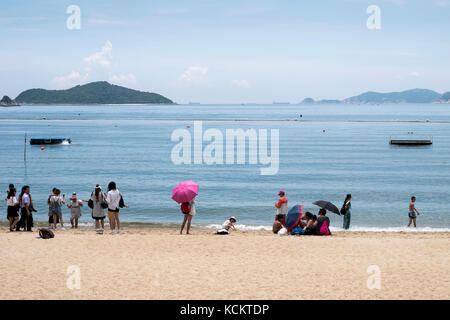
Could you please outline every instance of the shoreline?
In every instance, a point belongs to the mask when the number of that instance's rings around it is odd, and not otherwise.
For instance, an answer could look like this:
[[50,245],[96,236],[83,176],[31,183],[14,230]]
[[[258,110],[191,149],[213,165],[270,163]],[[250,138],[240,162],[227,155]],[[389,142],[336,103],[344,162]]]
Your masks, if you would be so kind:
[[[438,233],[450,233],[450,227],[443,227],[421,226],[416,228],[403,226],[353,226],[348,230],[344,230],[340,227],[336,227],[332,225],[329,229],[334,233],[425,233],[429,234]],[[134,230],[179,230],[182,222],[148,222],[126,221],[121,221],[122,230],[124,228]],[[272,225],[246,225],[237,223],[236,226],[240,231],[250,232],[257,231],[272,231]],[[221,229],[221,224],[209,223],[193,223],[191,227],[194,230],[212,230]],[[94,230],[94,221],[79,221],[78,229],[73,229],[82,231],[89,230]],[[39,228],[47,228],[49,225],[47,221],[34,220],[34,226],[33,231],[35,231]],[[0,220],[0,229],[8,229],[9,222],[5,220]],[[71,225],[68,219],[64,223],[64,231],[71,230]],[[105,219],[105,230],[109,230],[109,224],[108,219]],[[58,223],[57,232],[60,227]]]
[[450,124],[450,121],[446,120],[369,120],[365,120],[363,119],[357,120],[322,119],[324,120],[318,119],[303,120],[295,119],[232,119],[220,118],[216,119],[204,118],[161,118],[48,118],[44,117],[42,118],[0,118],[0,121],[12,120],[17,121],[21,120],[26,121],[164,121],[187,122],[199,121],[206,122],[284,122],[315,123],[319,122],[334,123],[409,123],[432,124]]

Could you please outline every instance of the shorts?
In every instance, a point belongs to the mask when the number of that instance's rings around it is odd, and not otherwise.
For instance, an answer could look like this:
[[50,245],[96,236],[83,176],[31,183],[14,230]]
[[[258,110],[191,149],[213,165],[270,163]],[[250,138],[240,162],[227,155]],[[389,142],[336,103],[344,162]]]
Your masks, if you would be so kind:
[[119,209],[114,210],[108,209],[108,219],[111,219],[111,213],[119,213]]
[[94,217],[92,214],[92,218],[95,220],[101,220],[105,219],[105,216],[101,217]]
[[414,212],[409,212],[408,214],[409,218],[413,219],[416,218],[416,213]]

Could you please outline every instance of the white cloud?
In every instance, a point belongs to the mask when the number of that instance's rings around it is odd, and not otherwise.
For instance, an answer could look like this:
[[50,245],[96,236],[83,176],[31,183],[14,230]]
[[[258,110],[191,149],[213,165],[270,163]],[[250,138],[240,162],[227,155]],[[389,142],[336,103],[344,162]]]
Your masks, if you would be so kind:
[[435,3],[437,6],[444,7],[448,6],[450,3],[450,1],[448,0],[435,0]]
[[179,77],[179,81],[183,83],[201,84],[205,84],[208,82],[207,79],[208,68],[206,67],[195,66],[191,66],[186,69],[186,71]]
[[72,71],[72,72],[65,76],[57,76],[52,79],[52,83],[56,88],[61,89],[65,89],[69,88],[86,81],[88,77],[88,74],[82,75],[77,71]]
[[135,86],[137,82],[135,75],[130,73],[130,74],[123,75],[125,74],[115,75],[113,75],[109,77],[109,82],[118,85],[130,87],[128,86]]
[[249,88],[249,84],[247,80],[232,80],[231,82],[234,86],[242,88]]
[[415,71],[412,72],[411,73],[410,71],[409,76],[416,77],[420,76],[419,72]]
[[108,68],[111,66],[112,54],[112,43],[109,41],[107,41],[100,51],[93,54],[85,58],[84,57],[84,61],[90,65],[95,66],[99,66],[104,68]]

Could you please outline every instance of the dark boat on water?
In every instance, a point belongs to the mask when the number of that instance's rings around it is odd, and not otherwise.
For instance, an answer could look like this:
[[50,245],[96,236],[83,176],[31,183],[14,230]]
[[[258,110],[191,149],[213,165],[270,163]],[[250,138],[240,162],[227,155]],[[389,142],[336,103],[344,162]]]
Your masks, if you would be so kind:
[[31,138],[30,140],[30,144],[33,145],[48,145],[65,144],[69,144],[72,142],[70,138]]
[[416,146],[431,145],[433,144],[433,140],[429,138],[424,138],[426,139],[390,139],[390,144],[392,145],[411,146]]

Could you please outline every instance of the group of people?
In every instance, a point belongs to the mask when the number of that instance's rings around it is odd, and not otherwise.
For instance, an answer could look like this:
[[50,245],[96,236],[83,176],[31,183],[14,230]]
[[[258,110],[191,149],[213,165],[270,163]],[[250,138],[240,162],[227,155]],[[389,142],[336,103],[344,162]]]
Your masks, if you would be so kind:
[[[100,185],[96,185],[89,200],[79,200],[75,191],[66,205],[70,210],[70,221],[72,228],[78,228],[78,221],[82,214],[83,203],[87,202],[91,211],[91,215],[95,222],[95,227],[98,233],[103,233],[105,227],[104,223],[106,208],[110,225],[110,234],[114,233],[117,226],[117,233],[120,234],[120,223],[119,214],[120,208],[128,208],[115,182],[111,181],[108,185],[108,192],[104,193]],[[17,197],[17,191],[12,183],[6,191],[7,213],[10,231],[32,231],[33,223],[33,212],[37,212],[34,206],[29,186],[23,186],[19,195]],[[303,215],[297,225],[290,229],[290,233],[294,235],[330,235],[330,220],[326,215],[327,211],[321,207],[317,216],[308,211]],[[64,227],[62,208],[66,203],[66,197],[58,188],[54,188],[47,201],[49,208],[48,214],[49,218],[49,227],[56,229],[58,222],[63,230]],[[287,232],[285,223],[288,201],[284,191],[278,192],[279,200],[275,203],[276,211],[275,221],[272,228],[273,233],[280,234]],[[191,200],[181,204],[181,210],[184,216],[180,231],[181,235],[186,225],[186,234],[190,233],[192,219],[196,212],[195,197]],[[345,231],[350,228],[352,195],[348,193],[339,212],[344,216],[343,227]],[[216,234],[227,234],[232,230],[238,230],[234,225],[238,220],[233,216],[226,220]],[[413,223],[416,228],[416,217],[420,214],[415,205],[416,197],[412,196],[409,208],[409,222],[408,227]]]
[[[70,221],[72,228],[78,228],[78,221],[82,214],[83,202],[86,202],[91,210],[91,215],[95,222],[95,227],[98,233],[103,233],[104,229],[105,212],[106,208],[110,225],[110,233],[113,234],[117,226],[117,233],[120,234],[120,223],[119,214],[120,208],[128,208],[124,201],[120,191],[118,190],[115,182],[111,181],[108,185],[108,191],[105,195],[101,187],[98,183],[92,192],[89,200],[79,200],[76,193],[74,192],[66,205],[70,210]],[[28,231],[32,231],[33,223],[33,212],[37,212],[34,207],[29,186],[23,186],[20,194],[17,199],[17,193],[13,184],[9,184],[6,200],[7,204],[7,218],[9,222],[10,231],[20,231],[21,229]],[[66,197],[64,193],[61,197],[61,191],[57,188],[53,188],[52,192],[49,196],[47,201],[48,205],[49,227],[57,228],[58,222],[64,231],[64,225],[62,208],[66,203]]]
[[[289,230],[290,234],[295,235],[331,235],[331,232],[329,228],[330,224],[330,219],[326,216],[327,210],[322,208],[318,210],[318,215],[315,215],[310,212],[306,212],[300,219],[297,225]],[[275,203],[276,211],[275,221],[272,228],[273,233],[278,234],[284,234],[288,232],[285,222],[286,218],[288,201],[285,192],[283,190],[278,193],[279,199],[277,203]],[[351,210],[351,202],[352,196],[348,193],[341,208],[340,213],[344,216],[343,227],[346,230],[350,228]]]

